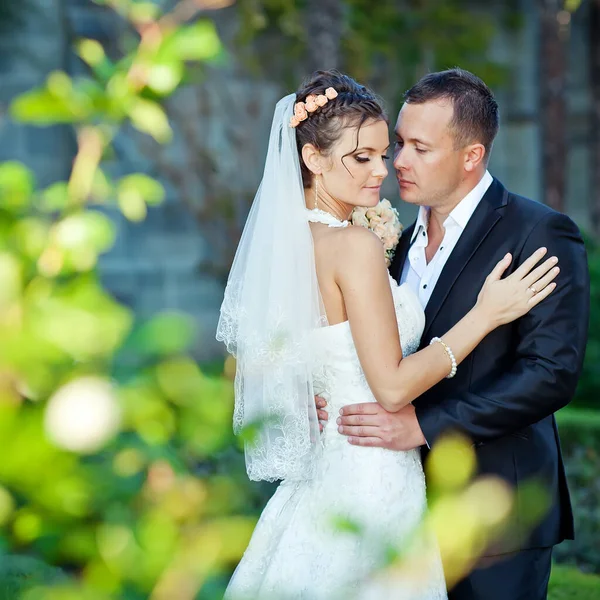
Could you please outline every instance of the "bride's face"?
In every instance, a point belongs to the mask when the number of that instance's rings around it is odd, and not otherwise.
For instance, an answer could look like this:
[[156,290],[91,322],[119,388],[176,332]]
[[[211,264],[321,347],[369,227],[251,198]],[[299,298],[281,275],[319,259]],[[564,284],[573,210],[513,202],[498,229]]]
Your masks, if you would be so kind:
[[388,172],[386,164],[389,139],[387,122],[380,120],[372,120],[364,123],[360,128],[348,127],[343,129],[340,137],[327,155],[321,158],[322,171],[319,180],[319,196],[325,195],[350,206],[375,206],[380,200],[380,190],[382,183]]

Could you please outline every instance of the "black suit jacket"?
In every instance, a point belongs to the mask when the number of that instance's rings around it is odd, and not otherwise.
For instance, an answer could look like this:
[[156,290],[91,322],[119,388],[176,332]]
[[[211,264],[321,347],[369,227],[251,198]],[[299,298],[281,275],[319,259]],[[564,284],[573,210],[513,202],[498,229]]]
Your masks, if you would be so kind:
[[[467,434],[475,445],[480,473],[499,475],[519,490],[524,481],[534,478],[547,488],[551,505],[543,521],[532,531],[525,532],[526,511],[532,509],[517,503],[512,518],[508,546],[488,550],[488,555],[509,550],[551,546],[574,535],[573,519],[554,412],[568,404],[574,394],[582,366],[587,337],[589,313],[589,273],[584,245],[577,227],[569,218],[541,204],[508,192],[496,178],[475,211],[443,269],[426,309],[426,324],[422,342],[424,348],[434,336],[442,336],[472,308],[486,277],[508,251],[514,255],[510,273],[539,247],[547,246],[548,256],[558,255],[560,270],[555,291],[525,316],[492,332],[459,367],[454,379],[445,379],[414,402],[419,423],[430,446],[445,432],[457,430]],[[402,235],[390,273],[399,281],[409,248],[414,225]]]

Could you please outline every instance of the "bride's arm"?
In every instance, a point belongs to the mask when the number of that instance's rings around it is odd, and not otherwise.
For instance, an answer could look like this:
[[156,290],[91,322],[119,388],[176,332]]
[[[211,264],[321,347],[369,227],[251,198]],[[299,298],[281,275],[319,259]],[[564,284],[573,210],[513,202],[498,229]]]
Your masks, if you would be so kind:
[[[339,262],[336,266],[336,281],[342,293],[356,349],[368,383],[376,399],[387,411],[395,412],[431,388],[450,373],[451,361],[442,344],[435,343],[403,360],[392,294],[380,240],[368,230],[358,227],[351,227],[344,231],[341,252],[337,253]],[[553,269],[556,263],[554,257],[533,269],[546,252],[541,248],[510,276],[500,281],[502,275],[512,260],[508,254],[487,278],[476,304],[442,339],[452,351],[459,365],[487,334],[500,325],[510,322],[522,316],[551,293],[555,286],[551,282],[559,271]],[[529,289],[535,284],[538,291],[535,295]]]

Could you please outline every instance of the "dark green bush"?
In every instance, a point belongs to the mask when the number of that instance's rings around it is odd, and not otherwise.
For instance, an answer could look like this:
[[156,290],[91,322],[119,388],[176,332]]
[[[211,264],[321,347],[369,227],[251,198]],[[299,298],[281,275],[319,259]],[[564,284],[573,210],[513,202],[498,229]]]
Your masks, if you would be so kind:
[[50,585],[62,582],[66,580],[66,576],[60,570],[32,557],[15,555],[9,556],[5,555],[0,557],[0,600],[17,600],[22,593],[35,586],[42,585]]
[[579,384],[576,397],[573,403],[576,407],[596,409],[600,408],[600,328],[600,247],[597,243],[589,241],[586,245],[588,252],[591,286],[591,310],[588,342],[583,372]]
[[575,517],[576,531],[576,540],[565,542],[557,547],[555,556],[558,561],[577,565],[585,570],[600,573],[600,489],[600,412],[568,408],[558,413],[559,429]]
[[550,578],[548,600],[598,600],[600,597],[600,577],[583,573],[573,568],[555,565],[552,570],[551,580]]

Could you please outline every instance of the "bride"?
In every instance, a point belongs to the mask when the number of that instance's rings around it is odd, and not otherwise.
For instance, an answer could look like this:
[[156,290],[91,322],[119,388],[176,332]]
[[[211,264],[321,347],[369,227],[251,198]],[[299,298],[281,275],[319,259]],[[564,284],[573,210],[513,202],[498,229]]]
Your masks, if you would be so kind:
[[419,577],[384,579],[375,574],[385,564],[391,548],[401,552],[416,541],[412,535],[426,511],[425,480],[418,450],[402,452],[352,446],[338,431],[334,419],[320,433],[314,394],[327,398],[329,412],[349,403],[378,402],[388,411],[397,411],[446,377],[452,377],[463,360],[492,329],[521,317],[554,290],[551,259],[537,266],[546,251],[541,248],[510,276],[500,279],[512,260],[508,254],[488,277],[472,310],[440,339],[417,353],[425,321],[420,301],[406,285],[399,286],[387,273],[380,239],[366,228],[349,226],[348,220],[354,207],[378,205],[382,181],[387,176],[388,123],[380,102],[371,91],[336,71],[318,72],[295,94],[284,97],[276,106],[263,178],[243,233],[225,291],[217,335],[237,359],[234,428],[256,433],[246,445],[247,473],[252,480],[283,480],[262,513],[248,548],[226,591],[227,600],[392,598],[406,600],[441,600],[447,598],[442,567],[435,540],[422,538],[418,550],[423,568]]

